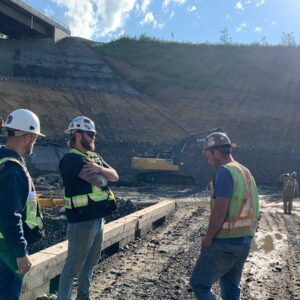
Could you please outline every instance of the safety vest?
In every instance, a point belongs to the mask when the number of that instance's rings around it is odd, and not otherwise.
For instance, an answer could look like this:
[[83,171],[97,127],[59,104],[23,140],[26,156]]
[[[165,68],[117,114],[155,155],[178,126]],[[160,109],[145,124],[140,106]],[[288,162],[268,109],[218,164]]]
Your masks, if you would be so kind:
[[[17,159],[13,157],[6,157],[1,159],[0,160],[0,165],[8,161],[14,162],[15,163],[21,166],[24,171],[25,172],[28,179],[29,191],[26,202],[25,207],[25,218],[23,221],[27,225],[30,230],[38,229],[42,231],[44,227],[43,222],[43,218],[41,213],[39,210],[39,206],[36,193],[32,179],[25,165],[23,164]],[[0,232],[0,239],[4,239],[4,235]]]
[[[96,186],[91,186],[92,188],[92,192],[87,194],[76,195],[71,197],[64,196],[64,207],[67,209],[78,208],[86,206],[88,206],[88,203],[89,199],[95,202],[98,202],[106,200],[115,200],[115,197],[113,193],[108,187],[106,188],[100,188]],[[92,152],[90,152],[84,153],[74,148],[73,148],[68,152],[70,153],[74,153],[83,156],[89,161],[90,161],[99,165],[103,165],[103,160],[96,154]]]
[[[248,236],[254,236],[256,230],[259,210],[258,195],[256,184],[249,170],[237,162],[234,161],[222,166],[228,169],[233,179],[233,193],[229,203],[228,210],[222,227],[216,236],[218,238],[234,238]],[[214,207],[215,199],[211,198],[211,204],[212,208]]]

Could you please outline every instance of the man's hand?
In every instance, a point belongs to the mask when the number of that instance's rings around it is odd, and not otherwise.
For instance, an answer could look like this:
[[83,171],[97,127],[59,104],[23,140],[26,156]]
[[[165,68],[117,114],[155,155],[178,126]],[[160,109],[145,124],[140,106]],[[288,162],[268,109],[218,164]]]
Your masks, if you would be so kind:
[[96,174],[100,174],[105,177],[108,181],[113,182],[115,182],[119,180],[119,177],[116,171],[110,166],[106,163],[105,162],[105,166],[101,166],[91,162],[87,161],[83,168],[82,167],[82,172],[86,174],[87,176]]
[[212,242],[212,239],[211,239],[206,236],[206,238],[205,236],[202,240],[202,246],[205,247],[210,247]]
[[15,272],[18,274],[23,274],[27,273],[30,269],[32,265],[29,259],[29,256],[27,255],[23,256],[25,257],[17,258],[17,262],[18,270]]
[[84,171],[88,174],[100,174],[102,173],[104,168],[103,167],[98,165],[91,162],[86,162],[86,163],[83,168]]

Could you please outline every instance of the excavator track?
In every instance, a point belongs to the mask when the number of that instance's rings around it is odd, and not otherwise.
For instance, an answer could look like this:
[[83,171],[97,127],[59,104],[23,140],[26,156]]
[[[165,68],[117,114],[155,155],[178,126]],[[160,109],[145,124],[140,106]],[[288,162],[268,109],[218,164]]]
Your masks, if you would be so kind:
[[187,185],[191,185],[195,184],[195,180],[193,177],[163,172],[149,172],[145,173],[141,173],[137,174],[136,179],[137,181],[142,182],[160,184],[166,184]]

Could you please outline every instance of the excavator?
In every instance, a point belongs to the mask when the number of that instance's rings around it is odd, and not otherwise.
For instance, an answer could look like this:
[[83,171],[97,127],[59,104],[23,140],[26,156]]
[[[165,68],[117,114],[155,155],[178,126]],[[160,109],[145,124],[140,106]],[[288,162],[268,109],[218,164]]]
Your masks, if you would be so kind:
[[151,183],[168,184],[186,184],[190,185],[195,183],[195,179],[191,174],[190,170],[187,170],[184,165],[183,153],[188,149],[194,146],[202,147],[205,138],[210,133],[223,130],[220,128],[213,128],[208,130],[203,131],[190,135],[182,140],[170,150],[157,151],[156,153],[144,153],[143,155],[133,156],[131,160],[131,167],[136,173],[136,180],[139,181]]

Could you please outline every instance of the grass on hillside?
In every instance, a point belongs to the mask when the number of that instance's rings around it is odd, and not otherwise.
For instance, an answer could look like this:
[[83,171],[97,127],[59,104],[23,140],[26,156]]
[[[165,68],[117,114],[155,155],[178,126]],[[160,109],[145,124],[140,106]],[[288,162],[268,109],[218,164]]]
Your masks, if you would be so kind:
[[[154,97],[158,89],[170,87],[178,87],[184,89],[199,90],[203,91],[207,90],[228,88],[234,85],[236,81],[241,79],[247,81],[247,84],[253,80],[263,80],[267,73],[274,73],[278,67],[278,62],[280,62],[280,68],[289,70],[292,63],[291,56],[299,56],[299,47],[268,46],[254,45],[244,45],[228,44],[224,45],[208,44],[200,44],[184,43],[165,41],[148,37],[143,35],[138,38],[134,38],[124,37],[106,44],[95,44],[95,49],[102,55],[114,58],[126,63],[140,70],[145,74],[143,78],[138,79],[134,78],[125,78],[131,84],[144,93]],[[261,73],[262,78],[257,78],[256,75]]]

